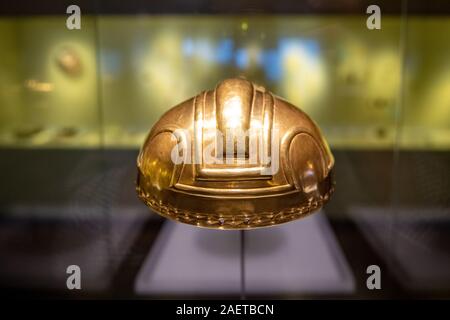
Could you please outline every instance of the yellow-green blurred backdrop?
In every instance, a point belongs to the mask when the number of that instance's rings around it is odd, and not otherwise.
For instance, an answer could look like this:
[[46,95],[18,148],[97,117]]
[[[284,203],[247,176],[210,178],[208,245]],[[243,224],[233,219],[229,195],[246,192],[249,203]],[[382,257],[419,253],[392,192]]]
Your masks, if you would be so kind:
[[[242,76],[264,86],[302,108],[319,124],[332,148],[363,149],[450,149],[450,41],[442,41],[442,35],[450,32],[450,18],[445,16],[421,17],[409,16],[407,23],[398,16],[382,17],[382,30],[367,30],[365,15],[291,15],[285,16],[179,15],[122,15],[118,16],[82,16],[81,30],[67,30],[65,16],[14,17],[0,18],[0,147],[77,147],[138,148],[153,123],[169,108],[203,90],[213,88],[218,81],[227,77]],[[70,72],[70,63],[75,61],[77,70]],[[61,66],[61,61],[68,61],[68,67]]]

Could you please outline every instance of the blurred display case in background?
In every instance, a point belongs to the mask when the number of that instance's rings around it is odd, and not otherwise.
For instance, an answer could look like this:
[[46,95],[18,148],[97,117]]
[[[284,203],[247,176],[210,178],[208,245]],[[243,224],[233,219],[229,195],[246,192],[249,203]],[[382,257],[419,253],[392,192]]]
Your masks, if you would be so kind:
[[[83,269],[83,296],[208,297],[212,296],[289,297],[450,297],[450,62],[450,44],[446,36],[450,29],[450,7],[406,1],[381,3],[382,30],[369,30],[366,25],[368,3],[355,1],[339,1],[333,5],[318,1],[297,2],[224,4],[210,7],[200,1],[182,5],[175,1],[152,5],[137,1],[127,5],[99,3],[82,5],[82,30],[67,30],[64,4],[47,5],[38,10],[30,5],[4,6],[0,22],[0,204],[0,287],[15,293],[66,295],[66,266],[77,263]],[[205,89],[213,88],[222,78],[244,76],[301,107],[319,124],[336,158],[337,192],[319,217],[297,222],[298,230],[293,227],[274,228],[261,232],[246,231],[247,243],[241,248],[238,233],[197,232],[199,238],[180,227],[176,239],[167,235],[178,227],[169,225],[139,202],[134,192],[135,162],[138,150],[151,126],[171,107]],[[180,279],[197,279],[190,291],[189,282],[177,292],[176,282],[148,280],[163,267],[156,263],[171,256],[158,253],[166,247],[193,252],[185,261],[172,261],[181,266]],[[366,266],[378,264],[383,272],[383,289],[375,292],[366,289]],[[284,248],[289,256],[298,255],[291,241],[314,239],[324,231],[327,239],[305,248],[298,247],[299,262],[283,259]],[[284,282],[294,281],[290,287],[271,290],[269,271],[277,268]],[[189,271],[216,264],[219,258],[227,263],[204,278]],[[196,253],[204,266],[181,267],[193,262]],[[329,260],[313,259],[322,247]],[[332,272],[337,280],[334,286],[324,286]],[[246,268],[240,269],[241,249],[247,258]],[[241,280],[258,285],[243,290]],[[314,274],[322,262],[330,268]],[[270,265],[271,256],[279,262],[275,267]],[[303,239],[288,236],[303,233]],[[211,245],[204,246],[203,234]],[[191,241],[191,248],[179,249]]]
[[64,28],[66,16],[12,17],[2,18],[0,31],[2,35],[2,145],[32,147],[95,147],[102,143],[109,147],[135,148],[139,146],[149,127],[171,106],[205,88],[213,86],[222,78],[241,75],[267,86],[274,92],[300,106],[318,122],[333,147],[357,149],[392,148],[395,139],[397,114],[402,83],[408,110],[402,116],[402,134],[399,140],[399,149],[448,149],[450,143],[448,107],[449,68],[442,64],[448,54],[450,47],[439,35],[450,29],[448,17],[410,16],[406,27],[408,64],[404,71],[401,47],[401,16],[384,16],[382,31],[374,32],[365,28],[366,15],[293,15],[285,16],[162,15],[114,16],[83,17],[83,31],[77,32]]

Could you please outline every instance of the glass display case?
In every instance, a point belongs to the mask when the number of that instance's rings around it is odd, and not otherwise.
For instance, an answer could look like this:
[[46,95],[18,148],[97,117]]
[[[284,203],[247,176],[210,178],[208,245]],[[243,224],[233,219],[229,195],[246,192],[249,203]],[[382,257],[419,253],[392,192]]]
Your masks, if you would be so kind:
[[[41,6],[1,5],[0,31],[0,287],[8,292],[29,295],[97,297],[202,298],[389,298],[450,296],[450,121],[450,43],[445,34],[450,31],[450,5],[437,6],[405,0],[401,2],[381,2],[381,29],[368,29],[367,2],[341,1],[329,5],[322,1],[291,1],[208,5],[202,2],[151,4],[137,1],[126,4],[81,2],[81,29],[68,29],[66,8],[62,4]],[[336,191],[329,203],[316,215],[277,227],[242,231],[205,230],[164,220],[140,202],[135,193],[136,157],[151,127],[171,107],[229,77],[246,77],[300,107],[319,125],[335,157]],[[82,290],[67,290],[67,267],[73,265],[80,266]],[[367,288],[370,266],[380,267],[382,289]]]

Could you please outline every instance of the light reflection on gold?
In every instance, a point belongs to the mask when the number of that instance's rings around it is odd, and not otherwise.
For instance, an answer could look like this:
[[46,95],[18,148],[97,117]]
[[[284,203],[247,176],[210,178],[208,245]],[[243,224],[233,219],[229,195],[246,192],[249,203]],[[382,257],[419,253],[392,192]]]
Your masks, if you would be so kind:
[[237,128],[241,125],[242,121],[242,102],[240,97],[239,96],[235,96],[228,100],[226,102],[222,113],[225,119],[227,128],[229,128],[233,129]]

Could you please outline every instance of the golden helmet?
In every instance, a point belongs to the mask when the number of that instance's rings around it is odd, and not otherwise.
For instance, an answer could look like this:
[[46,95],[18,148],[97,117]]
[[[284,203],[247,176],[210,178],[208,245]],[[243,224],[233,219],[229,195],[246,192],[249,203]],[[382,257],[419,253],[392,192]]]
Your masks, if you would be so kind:
[[300,109],[247,80],[238,78],[224,80],[213,90],[205,91],[167,111],[153,127],[145,140],[137,159],[138,174],[136,190],[141,200],[162,216],[196,226],[220,229],[247,229],[275,225],[303,217],[315,211],[328,201],[334,189],[333,167],[334,159],[316,124]]

